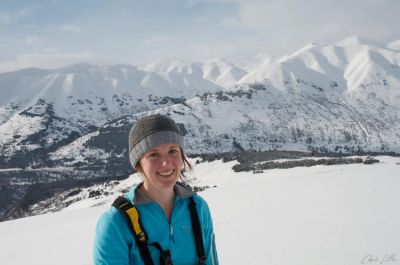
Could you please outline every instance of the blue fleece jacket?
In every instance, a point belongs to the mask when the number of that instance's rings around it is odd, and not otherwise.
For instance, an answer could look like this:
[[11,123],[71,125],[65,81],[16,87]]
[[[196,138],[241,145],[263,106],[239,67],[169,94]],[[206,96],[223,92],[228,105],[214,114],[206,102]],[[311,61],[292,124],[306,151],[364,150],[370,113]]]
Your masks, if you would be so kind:
[[[217,254],[215,246],[213,227],[211,216],[207,203],[199,196],[178,182],[175,186],[176,195],[170,222],[160,206],[140,192],[138,188],[141,184],[133,187],[124,197],[130,201],[136,206],[140,216],[143,228],[146,232],[148,237],[148,243],[157,242],[160,244],[163,250],[169,250],[171,254],[173,265],[196,265],[198,260],[189,209],[189,199],[192,195],[195,201],[201,225],[205,252],[207,257],[206,264],[211,265],[218,264]],[[97,224],[93,256],[95,265],[139,265],[144,264],[133,235],[123,214],[112,206],[106,213],[102,215]],[[159,264],[160,256],[160,252],[154,246],[148,246],[149,250],[155,265]]]

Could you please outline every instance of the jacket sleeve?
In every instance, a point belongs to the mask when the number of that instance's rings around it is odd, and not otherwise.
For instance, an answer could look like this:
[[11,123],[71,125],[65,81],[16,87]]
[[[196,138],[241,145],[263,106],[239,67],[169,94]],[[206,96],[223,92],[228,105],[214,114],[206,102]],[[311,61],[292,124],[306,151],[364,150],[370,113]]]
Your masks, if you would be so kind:
[[129,242],[124,234],[125,225],[123,221],[123,216],[114,209],[110,209],[107,213],[103,214],[99,220],[96,227],[96,233],[94,242],[93,257],[94,265],[129,265]]
[[206,265],[218,265],[219,263],[218,258],[215,241],[215,236],[213,227],[213,223],[210,211],[208,206],[205,200],[198,196],[196,197],[200,198],[200,199],[202,207],[201,206],[202,220],[201,220],[203,231],[202,229],[203,234],[204,242],[205,253],[207,257]]

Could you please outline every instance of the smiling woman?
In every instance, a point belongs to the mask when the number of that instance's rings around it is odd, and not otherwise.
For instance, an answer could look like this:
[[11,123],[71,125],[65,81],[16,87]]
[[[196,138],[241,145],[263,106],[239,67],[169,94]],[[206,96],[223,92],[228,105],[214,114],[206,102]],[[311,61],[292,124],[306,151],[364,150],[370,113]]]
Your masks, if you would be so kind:
[[129,135],[129,156],[132,166],[141,174],[143,182],[133,188],[123,197],[119,197],[114,203],[112,208],[100,218],[97,225],[94,249],[94,264],[110,265],[159,264],[218,264],[214,239],[213,224],[207,203],[185,185],[177,181],[183,176],[183,172],[191,167],[184,154],[183,136],[173,120],[163,115],[151,115],[140,120],[132,128]]
[[[137,167],[144,179],[144,185],[143,190],[148,191],[152,193],[156,195],[163,194],[162,190],[167,190],[174,186],[180,175],[183,164],[183,161],[181,151],[178,145],[172,144],[162,144],[158,146],[149,150],[142,158],[140,162]],[[150,190],[155,190],[152,192]]]

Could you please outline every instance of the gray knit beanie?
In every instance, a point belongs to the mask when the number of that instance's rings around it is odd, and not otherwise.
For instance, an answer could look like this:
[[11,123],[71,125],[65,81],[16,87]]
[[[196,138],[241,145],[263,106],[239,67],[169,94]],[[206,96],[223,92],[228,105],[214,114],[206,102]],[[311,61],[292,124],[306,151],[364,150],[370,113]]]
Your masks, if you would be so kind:
[[129,156],[131,164],[135,168],[141,157],[150,149],[161,144],[176,144],[180,146],[183,152],[183,136],[176,124],[172,119],[163,115],[157,114],[155,115],[148,116],[137,121],[137,122],[131,129],[129,135]]

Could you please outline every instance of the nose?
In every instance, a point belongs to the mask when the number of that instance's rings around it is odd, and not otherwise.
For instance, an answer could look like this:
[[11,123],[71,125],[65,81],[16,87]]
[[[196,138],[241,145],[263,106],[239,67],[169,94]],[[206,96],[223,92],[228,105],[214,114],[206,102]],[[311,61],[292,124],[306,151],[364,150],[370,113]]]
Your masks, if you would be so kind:
[[167,166],[170,162],[170,157],[169,159],[168,155],[164,155],[163,157],[162,155],[161,164],[163,166]]

